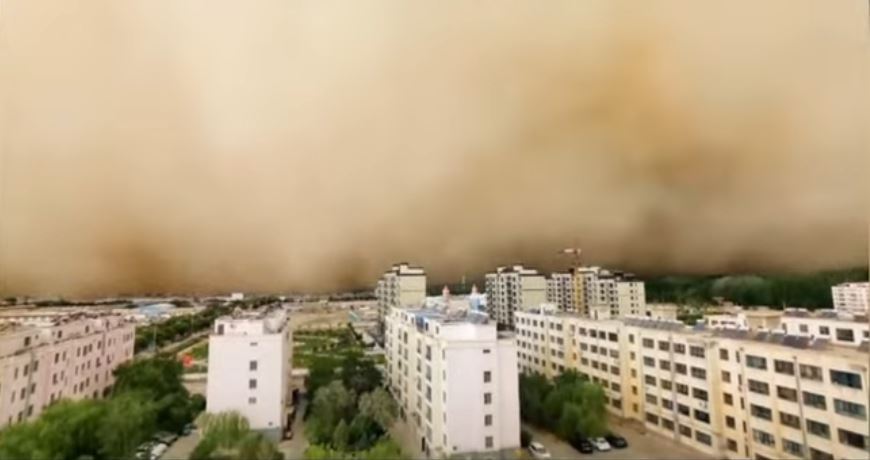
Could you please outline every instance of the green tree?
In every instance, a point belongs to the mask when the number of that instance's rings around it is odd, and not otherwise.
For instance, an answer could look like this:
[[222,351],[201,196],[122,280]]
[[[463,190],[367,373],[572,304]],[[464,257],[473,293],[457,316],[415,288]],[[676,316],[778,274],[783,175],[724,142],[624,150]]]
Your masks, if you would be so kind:
[[241,460],[282,460],[284,455],[280,453],[274,443],[273,443],[258,433],[251,432],[244,436],[238,444],[237,451],[234,459]]
[[359,399],[358,407],[360,415],[368,417],[386,431],[391,427],[396,417],[398,410],[396,403],[388,392],[382,388],[378,388],[368,393],[362,394]]
[[336,426],[333,432],[332,437],[332,446],[336,449],[343,451],[348,449],[349,443],[349,430],[348,426],[342,418]]
[[383,385],[383,378],[381,373],[377,368],[372,360],[363,357],[359,351],[352,351],[346,355],[341,364],[341,379],[345,386],[356,393],[361,394],[369,392]]
[[313,444],[332,444],[332,436],[334,429],[340,421],[347,419],[351,416],[356,404],[355,395],[351,392],[339,381],[334,381],[328,385],[318,390],[311,405],[313,414],[306,424],[306,435]]
[[157,412],[154,404],[148,401],[148,395],[139,393],[127,392],[108,401],[99,432],[99,438],[101,442],[100,452],[107,458],[128,458],[134,453],[137,447],[154,433],[156,425],[156,416]]
[[370,449],[362,453],[359,457],[362,460],[381,460],[385,459],[402,460],[407,460],[410,458],[403,454],[401,448],[392,440],[387,438],[383,438]]
[[163,396],[172,393],[186,393],[181,380],[183,369],[180,362],[170,358],[158,357],[150,359],[135,361],[123,364],[115,370],[116,381],[114,387],[115,395],[127,391],[147,391],[155,395]]
[[201,429],[203,440],[210,438],[216,440],[216,447],[221,448],[232,449],[249,433],[250,429],[249,423],[247,419],[239,413],[235,411],[229,411],[217,413],[202,413],[197,420],[197,426]]
[[106,411],[106,407],[103,401],[89,400],[75,401],[62,401],[46,409],[38,420],[13,425],[4,430],[0,436],[0,458],[38,458],[53,459],[76,458],[89,455],[96,455],[100,449],[101,422]]

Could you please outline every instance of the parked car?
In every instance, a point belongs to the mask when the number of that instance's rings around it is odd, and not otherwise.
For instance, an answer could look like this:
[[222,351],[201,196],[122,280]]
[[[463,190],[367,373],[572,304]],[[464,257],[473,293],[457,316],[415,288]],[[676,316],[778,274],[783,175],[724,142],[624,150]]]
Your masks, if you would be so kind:
[[628,444],[625,438],[614,433],[610,433],[604,437],[606,440],[613,448],[620,449],[628,447]]
[[581,453],[586,454],[590,454],[594,452],[593,444],[589,440],[589,439],[583,436],[577,436],[569,442],[573,447]]
[[164,443],[157,443],[152,449],[150,453],[151,454],[150,459],[155,460],[159,459],[166,451],[168,449],[168,445]]
[[529,450],[532,456],[537,459],[547,459],[551,458],[551,454],[547,450],[541,443],[533,441],[529,445]]
[[188,424],[184,426],[181,433],[183,436],[187,436],[191,434],[196,428],[194,424],[192,423],[188,423]]
[[150,460],[152,447],[154,446],[154,442],[148,441],[139,446],[134,457],[138,460]]
[[602,451],[607,451],[611,450],[611,446],[606,439],[602,437],[598,437],[591,440],[592,443],[597,450]]
[[167,432],[160,432],[154,435],[153,440],[159,443],[170,445],[177,440],[178,436],[176,434]]

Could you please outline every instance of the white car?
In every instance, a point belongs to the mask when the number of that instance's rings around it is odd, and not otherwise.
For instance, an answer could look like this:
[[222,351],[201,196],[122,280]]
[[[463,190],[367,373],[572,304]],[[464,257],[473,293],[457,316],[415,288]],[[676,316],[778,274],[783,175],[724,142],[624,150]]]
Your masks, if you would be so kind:
[[156,460],[160,458],[166,451],[168,449],[168,445],[163,443],[157,443],[152,449],[150,453],[152,460]]
[[600,451],[607,451],[611,450],[611,446],[606,439],[601,437],[591,439],[591,442],[596,449]]
[[551,455],[541,443],[537,442],[531,442],[528,448],[532,456],[537,459],[547,459],[551,458]]

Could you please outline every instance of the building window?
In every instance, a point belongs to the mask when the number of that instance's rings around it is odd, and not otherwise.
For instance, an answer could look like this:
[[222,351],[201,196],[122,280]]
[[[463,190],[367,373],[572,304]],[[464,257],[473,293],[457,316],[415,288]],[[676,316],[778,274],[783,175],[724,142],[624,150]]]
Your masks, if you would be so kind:
[[754,429],[753,432],[753,439],[760,444],[771,447],[775,447],[775,438],[770,434],[766,432],[760,430]]
[[484,371],[483,374],[483,382],[485,383],[489,383],[491,380],[491,371]]
[[676,383],[676,389],[678,393],[684,395],[688,395],[689,390],[687,385],[679,383]]
[[726,425],[728,428],[735,429],[736,427],[736,422],[733,416],[726,416]]
[[488,414],[484,416],[484,426],[491,426],[492,424],[492,415]]
[[749,390],[756,393],[765,395],[769,395],[769,386],[767,383],[749,379],[748,384]]
[[797,390],[781,386],[777,386],[777,394],[779,398],[789,401],[796,402],[797,400]]
[[662,418],[661,420],[661,424],[662,426],[670,431],[674,431],[675,427],[675,425],[673,421],[669,419]]
[[726,371],[722,371],[721,373],[722,381],[725,383],[730,383],[731,381],[731,376],[730,372]]
[[807,419],[806,422],[807,431],[815,435],[826,439],[830,439],[830,427],[826,424]]
[[687,416],[691,414],[690,408],[687,406],[682,404],[678,404],[678,412],[683,415]]
[[818,450],[814,448],[810,448],[810,460],[834,460],[834,456],[830,453]]
[[834,399],[834,408],[836,413],[846,416],[863,420],[866,420],[866,408],[864,405],[850,402],[838,399]]
[[786,426],[798,429],[800,429],[800,419],[798,416],[788,413],[784,412],[780,412],[780,423]]
[[492,394],[488,392],[486,393],[484,393],[484,404],[487,405],[491,404],[492,402]]
[[703,347],[697,346],[691,346],[690,349],[690,355],[694,357],[701,358],[705,358],[705,351]]
[[645,348],[653,348],[654,346],[654,340],[650,338],[643,338],[642,341],[642,346]]
[[673,349],[674,353],[681,354],[685,354],[686,350],[686,345],[677,343],[673,345]]
[[249,389],[256,389],[257,387],[257,380],[255,379],[249,379]]
[[767,362],[765,358],[757,356],[750,355],[746,355],[746,366],[751,368],[763,370],[767,370]]
[[794,363],[789,361],[779,360],[774,360],[774,368],[775,372],[782,374],[791,375],[795,375]]
[[698,388],[694,388],[693,386],[692,391],[693,398],[704,401],[708,401],[708,392],[705,390]]
[[662,398],[661,401],[661,406],[668,410],[673,410],[673,402],[670,400]]
[[691,437],[692,435],[692,430],[689,426],[683,425],[681,424],[679,428],[680,434],[683,436],[687,437]]
[[712,445],[712,440],[711,436],[705,433],[696,430],[695,435],[695,439],[699,442],[708,446]]
[[692,367],[691,370],[691,375],[695,378],[706,380],[706,370],[701,368],[696,367]]
[[848,445],[855,448],[863,450],[867,448],[868,444],[868,436],[839,428],[838,433],[839,442],[843,444]]
[[803,457],[803,445],[801,444],[787,439],[783,439],[783,450],[788,453],[795,456],[799,457]]
[[492,436],[489,436],[485,437],[485,448],[492,448],[494,444]]
[[726,349],[719,349],[720,359],[724,361],[728,361],[729,357],[728,350]]
[[731,439],[727,439],[727,449],[733,452],[737,452],[738,450],[738,446],[737,442]]
[[682,375],[686,375],[687,373],[687,366],[684,364],[679,363],[675,363],[675,372]]
[[750,411],[753,416],[761,419],[771,421],[772,419],[772,413],[771,409],[753,404],[750,407]]
[[648,404],[655,405],[657,404],[657,400],[656,396],[649,394],[647,394],[646,397],[646,401]]
[[664,351],[668,351],[670,350],[670,346],[669,342],[665,341],[660,341],[659,340],[658,345],[659,350]]
[[253,360],[249,361],[249,370],[252,371],[256,371],[258,367],[258,363],[256,360]]
[[825,396],[805,391],[803,393],[803,401],[805,405],[819,409],[826,410],[826,400]]
[[856,373],[834,370],[830,370],[830,374],[831,382],[835,384],[857,389],[862,389],[861,379],[860,375]]
[[256,404],[257,400],[257,398],[255,397],[249,397],[248,400],[248,404],[251,405]]
[[650,375],[646,375],[644,378],[646,384],[648,385],[655,386],[656,384],[656,378]]
[[822,381],[822,371],[820,367],[811,365],[807,365],[801,364],[799,367],[800,377],[806,379],[811,380]]
[[854,332],[852,329],[848,329],[836,328],[836,339],[839,341],[854,342]]
[[646,421],[651,424],[658,425],[658,423],[659,419],[657,415],[647,412],[646,415]]
[[729,393],[723,393],[723,400],[726,405],[733,406],[733,396]]

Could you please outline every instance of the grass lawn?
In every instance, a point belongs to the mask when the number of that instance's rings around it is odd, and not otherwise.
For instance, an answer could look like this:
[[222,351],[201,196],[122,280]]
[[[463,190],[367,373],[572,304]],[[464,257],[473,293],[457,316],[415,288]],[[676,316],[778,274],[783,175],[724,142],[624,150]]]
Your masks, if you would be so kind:
[[309,367],[311,360],[316,358],[328,361],[333,361],[336,365],[343,360],[345,356],[352,352],[363,352],[363,347],[351,330],[344,328],[337,329],[308,331],[299,331],[294,334],[293,367],[304,368]]

